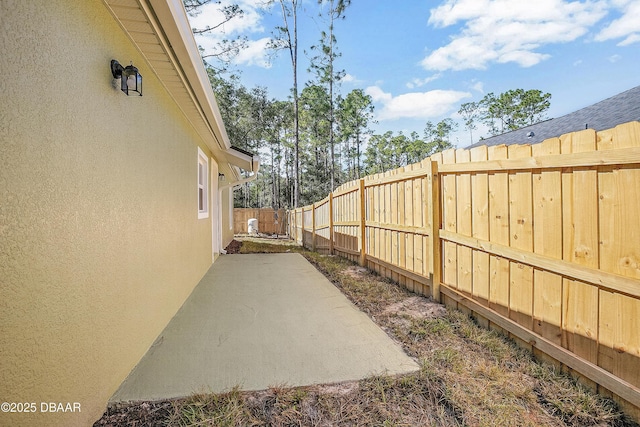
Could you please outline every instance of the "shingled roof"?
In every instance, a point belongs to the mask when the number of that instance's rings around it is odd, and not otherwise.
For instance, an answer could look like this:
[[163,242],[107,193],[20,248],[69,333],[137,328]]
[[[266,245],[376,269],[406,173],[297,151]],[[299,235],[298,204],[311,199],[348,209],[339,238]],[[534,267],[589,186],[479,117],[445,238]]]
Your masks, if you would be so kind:
[[640,121],[640,85],[592,105],[563,116],[548,120],[499,135],[481,140],[466,148],[471,148],[482,145],[492,146],[496,145],[529,144],[535,144],[547,139],[588,128],[598,131],[612,128],[619,124],[634,121]]

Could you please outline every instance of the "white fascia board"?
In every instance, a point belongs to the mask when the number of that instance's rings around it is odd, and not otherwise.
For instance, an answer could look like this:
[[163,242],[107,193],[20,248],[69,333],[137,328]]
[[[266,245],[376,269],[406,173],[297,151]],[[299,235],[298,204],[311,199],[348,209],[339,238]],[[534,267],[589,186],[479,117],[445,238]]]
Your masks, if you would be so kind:
[[[223,190],[229,188],[233,189],[233,188],[244,184],[253,181],[257,178],[258,174],[258,170],[256,168],[256,171],[249,176],[244,178],[238,179],[234,179],[234,181],[231,181],[226,183],[219,186],[219,190]],[[259,164],[258,167],[259,169]]]
[[247,171],[252,172],[257,172],[260,163],[258,156],[251,156],[245,153],[236,150],[232,148],[225,152],[226,159],[229,163],[237,166]]
[[176,56],[192,90],[209,124],[220,147],[209,147],[213,150],[217,148],[227,151],[231,146],[218,106],[189,22],[185,9],[181,0],[148,0]]

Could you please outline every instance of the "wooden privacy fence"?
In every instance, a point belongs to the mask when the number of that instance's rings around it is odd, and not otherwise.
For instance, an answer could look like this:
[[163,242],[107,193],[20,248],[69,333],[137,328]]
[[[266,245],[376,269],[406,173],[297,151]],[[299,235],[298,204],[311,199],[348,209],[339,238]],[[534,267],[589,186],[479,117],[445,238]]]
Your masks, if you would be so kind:
[[631,122],[599,133],[589,129],[552,138],[535,145],[485,146],[441,152],[418,164],[344,184],[319,203],[289,211],[291,238],[309,248],[346,257],[414,290],[474,315],[481,323],[504,330],[539,355],[545,354],[588,380],[603,393],[612,396],[638,417],[640,405],[640,122]]
[[248,232],[248,220],[254,218],[258,220],[258,229],[260,233],[267,234],[278,234],[282,235],[287,234],[287,212],[283,209],[277,210],[269,208],[234,208],[234,234],[242,234]]

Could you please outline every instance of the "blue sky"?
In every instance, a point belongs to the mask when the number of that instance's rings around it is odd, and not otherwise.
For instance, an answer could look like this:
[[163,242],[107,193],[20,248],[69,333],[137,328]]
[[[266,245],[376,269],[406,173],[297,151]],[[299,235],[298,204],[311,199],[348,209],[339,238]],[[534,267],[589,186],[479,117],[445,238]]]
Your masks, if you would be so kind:
[[[549,0],[447,0],[439,1],[414,0],[352,0],[343,20],[336,23],[337,46],[342,55],[336,62],[337,69],[343,69],[347,74],[339,89],[343,95],[358,87],[373,97],[377,123],[371,126],[375,133],[390,131],[417,132],[422,136],[426,121],[435,123],[445,118],[459,119],[456,113],[462,103],[479,100],[489,92],[498,94],[511,89],[538,89],[552,94],[548,118],[561,116],[636,86],[640,85],[640,0],[603,0],[581,1]],[[224,31],[205,37],[198,37],[196,41],[208,51],[214,50],[216,39],[241,34],[249,37],[249,46],[237,59],[236,68],[241,71],[241,81],[246,87],[262,86],[268,89],[270,97],[284,99],[289,95],[292,78],[290,60],[286,51],[273,58],[265,47],[276,25],[282,25],[279,2],[265,8],[263,0],[236,0],[245,12],[243,17],[225,24]],[[310,79],[307,73],[310,47],[319,41],[320,33],[327,26],[318,16],[320,8],[316,0],[301,0],[302,9],[299,13],[299,83],[301,87]],[[212,5],[191,21],[195,28],[220,22],[219,5]],[[461,148],[470,144],[469,134],[461,124],[452,142]],[[487,132],[480,128],[474,132],[474,138]]]

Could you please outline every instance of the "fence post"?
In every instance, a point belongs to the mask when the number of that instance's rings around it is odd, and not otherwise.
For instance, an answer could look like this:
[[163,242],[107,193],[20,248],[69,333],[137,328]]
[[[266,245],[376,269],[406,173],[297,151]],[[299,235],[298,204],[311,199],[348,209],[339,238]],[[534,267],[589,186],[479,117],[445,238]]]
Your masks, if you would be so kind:
[[366,227],[365,208],[366,210],[365,201],[365,183],[364,179],[359,179],[360,211],[360,229],[361,233],[360,240],[361,245],[360,260],[360,266],[366,266]]
[[329,193],[329,231],[329,254],[332,255],[334,254],[334,245],[333,238],[334,240],[333,219],[333,192]]
[[316,225],[315,221],[316,203],[312,204],[312,211],[311,209],[312,217],[312,238],[311,247],[312,251],[316,252]]
[[301,207],[301,243],[303,248],[305,248],[305,222],[304,211],[304,207]]
[[441,302],[440,285],[441,279],[442,254],[439,233],[441,222],[440,186],[440,178],[438,172],[438,163],[432,160],[428,165],[429,178],[431,182],[431,197],[428,201],[431,205],[432,214],[431,221],[432,260],[433,264],[432,269],[432,299],[437,302]]

